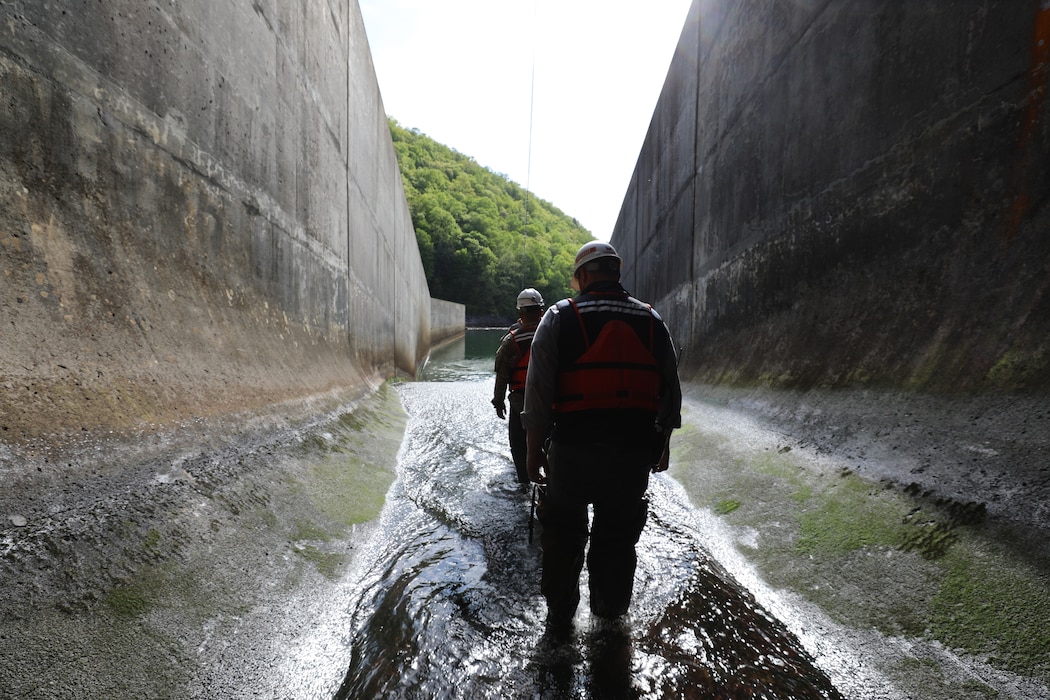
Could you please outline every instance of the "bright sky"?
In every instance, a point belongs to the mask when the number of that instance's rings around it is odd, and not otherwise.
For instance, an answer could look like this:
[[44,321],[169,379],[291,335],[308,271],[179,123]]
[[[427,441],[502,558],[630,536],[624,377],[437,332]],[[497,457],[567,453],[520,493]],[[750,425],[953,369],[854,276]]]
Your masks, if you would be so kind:
[[580,222],[600,240],[609,240],[692,0],[682,0],[359,0],[386,113],[407,128],[414,128],[520,184]]

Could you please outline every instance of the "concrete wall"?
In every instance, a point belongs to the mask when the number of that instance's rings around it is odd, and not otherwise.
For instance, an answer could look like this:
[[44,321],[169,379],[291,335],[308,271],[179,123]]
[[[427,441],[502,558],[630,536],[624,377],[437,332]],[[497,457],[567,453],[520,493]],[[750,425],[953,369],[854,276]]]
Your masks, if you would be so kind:
[[1050,52],[1050,12],[1040,0],[932,3],[748,0],[694,0],[611,241],[626,256],[627,287],[662,310],[683,350],[683,375],[711,383],[798,388],[855,386],[948,391],[1050,390],[1050,266],[1047,87]]
[[269,406],[328,393],[367,388],[398,370],[413,374],[427,354],[431,335],[429,296],[357,2],[341,0],[143,3],[132,0],[11,0],[0,4],[0,410],[4,441],[17,442],[48,434],[108,431]]
[[462,304],[431,298],[430,325],[430,336],[429,340],[431,344],[436,344],[463,334],[465,330],[465,306]]

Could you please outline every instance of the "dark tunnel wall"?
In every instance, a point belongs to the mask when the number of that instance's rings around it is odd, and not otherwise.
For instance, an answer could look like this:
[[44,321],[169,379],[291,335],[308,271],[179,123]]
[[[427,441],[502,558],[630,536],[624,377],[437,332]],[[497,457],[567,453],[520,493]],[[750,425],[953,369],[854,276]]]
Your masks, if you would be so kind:
[[1050,12],[1039,2],[966,1],[956,3],[723,1],[694,1],[611,240],[626,258],[627,287],[662,310],[683,350],[683,376],[705,382],[792,388],[867,386],[954,392],[1016,390],[1042,392],[1050,388],[1050,337],[1048,177],[1047,61],[1050,56]]

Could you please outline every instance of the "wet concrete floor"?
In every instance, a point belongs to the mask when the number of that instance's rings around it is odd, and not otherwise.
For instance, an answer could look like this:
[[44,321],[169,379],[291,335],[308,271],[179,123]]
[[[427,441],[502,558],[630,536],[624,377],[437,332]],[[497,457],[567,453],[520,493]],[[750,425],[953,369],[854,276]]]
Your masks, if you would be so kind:
[[[651,517],[641,544],[635,603],[627,626],[597,627],[582,605],[570,640],[553,640],[543,634],[544,605],[538,591],[539,549],[527,539],[528,497],[515,485],[504,428],[488,404],[495,333],[473,333],[435,356],[425,381],[391,386],[316,423],[235,440],[191,438],[151,457],[106,450],[138,465],[118,472],[84,453],[61,477],[23,468],[20,455],[0,454],[7,489],[0,502],[9,515],[0,532],[0,696],[16,698],[148,697],[181,698],[531,697],[895,698],[1049,698],[1050,648],[1045,622],[1050,596],[1047,538],[1038,516],[1041,431],[1023,447],[994,443],[971,428],[960,454],[981,456],[989,497],[980,503],[959,497],[969,476],[936,460],[955,443],[928,438],[918,450],[901,435],[921,433],[916,419],[893,431],[902,407],[884,403],[881,416],[851,414],[848,405],[785,403],[690,385],[683,430],[675,434],[671,473],[653,479]],[[1012,481],[1004,459],[1024,461],[1029,486]]]

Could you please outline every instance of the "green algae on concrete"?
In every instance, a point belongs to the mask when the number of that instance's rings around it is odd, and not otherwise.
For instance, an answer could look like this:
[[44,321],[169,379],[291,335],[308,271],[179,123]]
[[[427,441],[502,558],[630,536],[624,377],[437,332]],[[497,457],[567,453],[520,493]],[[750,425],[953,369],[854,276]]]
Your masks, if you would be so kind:
[[303,449],[301,457],[308,467],[299,476],[304,493],[322,513],[333,521],[347,526],[371,520],[378,516],[388,491],[395,478],[396,457],[406,424],[406,418],[396,391],[388,384],[384,384],[366,403],[340,415],[337,421],[322,435],[314,435],[309,449]]
[[1050,605],[1050,581],[1045,574],[1005,552],[967,540],[964,547],[957,547],[945,558],[946,576],[933,602],[930,632],[947,645],[989,659],[990,663],[1004,666],[1025,674],[1050,680],[1050,627],[1046,624]]
[[799,534],[795,547],[797,552],[802,555],[819,553],[826,557],[843,554],[867,547],[900,546],[904,539],[903,519],[908,510],[893,493],[880,488],[849,473],[843,473],[839,479],[830,483],[821,491],[807,491],[808,497],[801,501],[802,511],[798,515]]
[[338,575],[347,559],[345,555],[339,553],[322,551],[320,548],[310,545],[299,545],[295,548],[297,553],[307,561],[312,563],[322,575],[329,579],[334,580],[338,578]]
[[[310,422],[263,426],[245,434],[189,435],[191,448],[182,447],[142,469],[143,481],[129,485],[122,501],[108,492],[91,493],[92,481],[77,489],[84,502],[59,518],[29,520],[3,563],[14,574],[2,592],[5,632],[0,637],[0,686],[13,697],[59,697],[36,688],[40,679],[57,688],[73,689],[62,697],[190,697],[183,689],[222,681],[232,659],[263,663],[254,650],[301,637],[317,611],[311,607],[343,585],[359,539],[369,537],[368,521],[377,517],[395,473],[405,417],[396,391],[384,385],[368,395],[350,395],[340,412],[315,416]],[[214,697],[230,697],[234,689],[215,686]],[[251,676],[251,668],[231,677]]]
[[[846,458],[816,454],[790,445],[790,438],[769,433],[758,438],[725,421],[727,415],[700,406],[701,416],[686,408],[683,427],[672,439],[671,476],[681,483],[695,505],[709,510],[738,533],[736,547],[773,587],[798,592],[847,629],[880,631],[885,636],[927,640],[1008,672],[1050,682],[1050,639],[1045,624],[1050,597],[1047,563],[1001,547],[981,506],[940,501],[913,488],[868,480],[854,472]],[[927,660],[929,669],[885,668],[886,673],[911,683],[936,682],[950,694],[936,697],[983,697],[994,690],[980,682],[964,688],[940,659]]]
[[380,513],[387,493],[396,476],[396,457],[406,424],[406,418],[396,391],[387,383],[364,401],[341,413],[333,420],[306,435],[293,452],[294,468],[289,471],[289,489],[309,505],[287,525],[294,552],[329,580],[336,580],[349,560],[347,542],[350,527],[375,519]]
[[116,587],[108,592],[103,599],[105,606],[117,616],[125,618],[133,618],[146,612],[150,605],[150,599],[141,587],[124,585]]
[[291,535],[292,542],[315,540],[326,542],[330,540],[331,536],[328,531],[317,524],[311,521],[300,518],[294,521],[294,529]]
[[714,505],[713,511],[719,515],[727,515],[739,508],[741,504],[740,501],[733,499],[723,499]]

